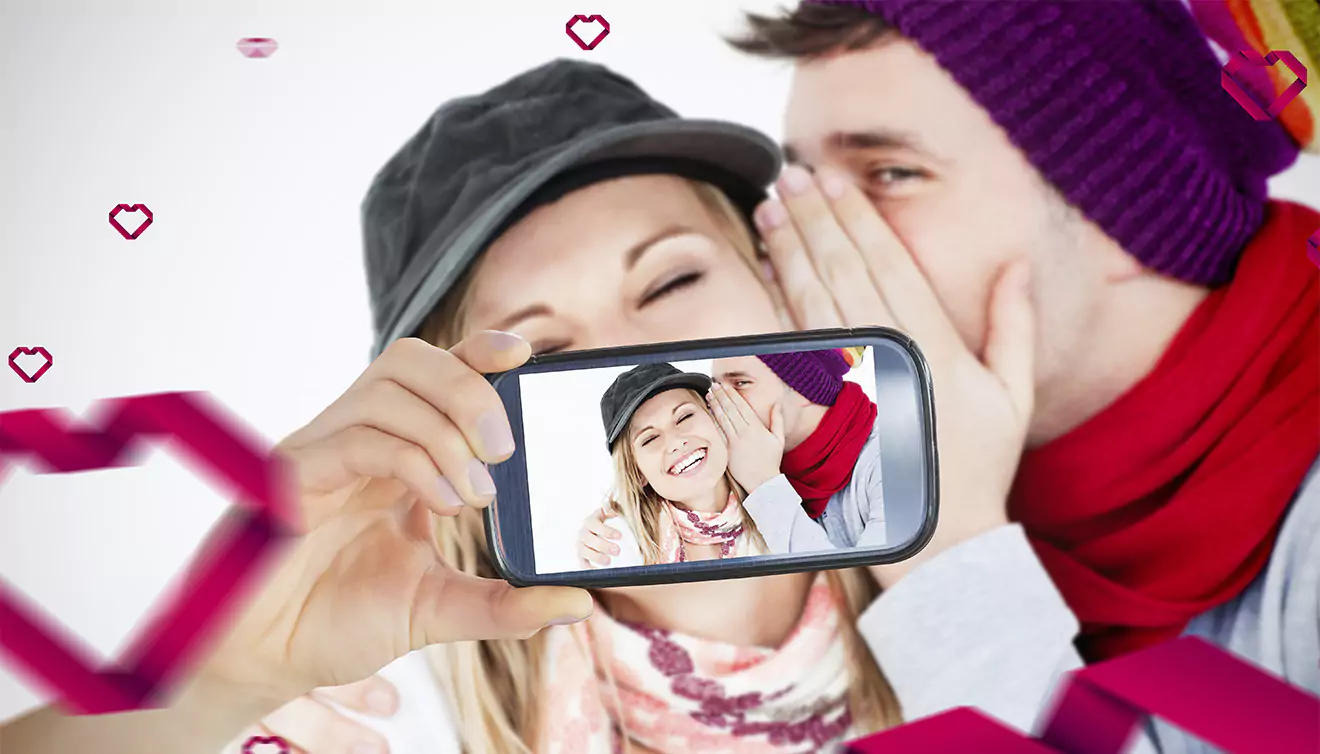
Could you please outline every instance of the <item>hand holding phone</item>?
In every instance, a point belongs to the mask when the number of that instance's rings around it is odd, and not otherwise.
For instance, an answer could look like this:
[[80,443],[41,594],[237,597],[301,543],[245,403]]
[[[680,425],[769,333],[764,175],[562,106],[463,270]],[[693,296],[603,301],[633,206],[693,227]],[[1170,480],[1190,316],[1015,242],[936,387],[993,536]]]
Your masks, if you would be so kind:
[[604,586],[690,581],[896,562],[918,551],[934,528],[937,492],[932,397],[923,359],[911,340],[891,330],[873,328],[786,334],[554,354],[489,378],[503,401],[519,447],[508,461],[491,469],[500,492],[485,521],[496,566],[511,583]]

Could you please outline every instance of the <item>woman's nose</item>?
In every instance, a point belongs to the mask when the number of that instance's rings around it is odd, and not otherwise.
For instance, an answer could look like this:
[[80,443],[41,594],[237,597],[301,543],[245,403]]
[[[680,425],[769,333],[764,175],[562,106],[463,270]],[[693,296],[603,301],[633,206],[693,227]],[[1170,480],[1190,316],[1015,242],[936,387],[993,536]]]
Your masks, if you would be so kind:
[[574,347],[583,349],[639,345],[676,339],[671,337],[661,337],[631,321],[625,310],[612,308],[592,318],[590,326],[584,329]]

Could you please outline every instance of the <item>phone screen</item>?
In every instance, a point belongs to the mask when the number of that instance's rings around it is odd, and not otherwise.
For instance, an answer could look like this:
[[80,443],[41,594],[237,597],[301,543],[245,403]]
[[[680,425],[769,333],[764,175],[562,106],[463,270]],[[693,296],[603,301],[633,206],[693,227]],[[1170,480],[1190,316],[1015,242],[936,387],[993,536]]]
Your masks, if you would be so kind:
[[495,380],[519,440],[516,457],[492,469],[499,490],[492,519],[496,549],[507,568],[528,583],[642,583],[767,572],[814,569],[835,563],[888,562],[911,550],[933,517],[933,440],[920,352],[887,331],[832,331],[828,333],[770,336],[558,355],[537,361]]

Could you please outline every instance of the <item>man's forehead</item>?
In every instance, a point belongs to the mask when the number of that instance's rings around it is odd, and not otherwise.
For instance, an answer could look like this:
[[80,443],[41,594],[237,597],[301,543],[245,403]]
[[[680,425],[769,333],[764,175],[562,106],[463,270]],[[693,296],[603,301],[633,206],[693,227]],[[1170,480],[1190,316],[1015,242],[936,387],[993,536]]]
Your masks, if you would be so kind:
[[717,359],[712,362],[712,374],[718,379],[733,374],[757,375],[763,372],[763,364],[757,356],[738,356]]

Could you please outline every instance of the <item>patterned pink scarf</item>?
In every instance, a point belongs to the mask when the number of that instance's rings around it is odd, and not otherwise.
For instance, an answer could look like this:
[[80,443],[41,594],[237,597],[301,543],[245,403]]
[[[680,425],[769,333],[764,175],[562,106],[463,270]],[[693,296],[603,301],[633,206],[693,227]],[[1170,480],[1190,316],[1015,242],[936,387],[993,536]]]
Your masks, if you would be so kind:
[[765,553],[754,547],[746,534],[743,523],[743,508],[733,493],[730,493],[726,507],[722,511],[711,513],[686,510],[668,502],[663,503],[667,515],[661,515],[660,547],[668,563],[688,561],[685,543],[700,545],[721,545],[720,558],[733,557]]
[[600,609],[585,623],[547,629],[546,687],[541,694],[541,731],[535,754],[613,754],[626,751],[623,730],[632,741],[662,754],[807,754],[847,738],[852,725],[847,700],[850,677],[840,625],[840,611],[829,583],[822,575],[813,586],[798,624],[780,648],[740,647],[614,620]]

